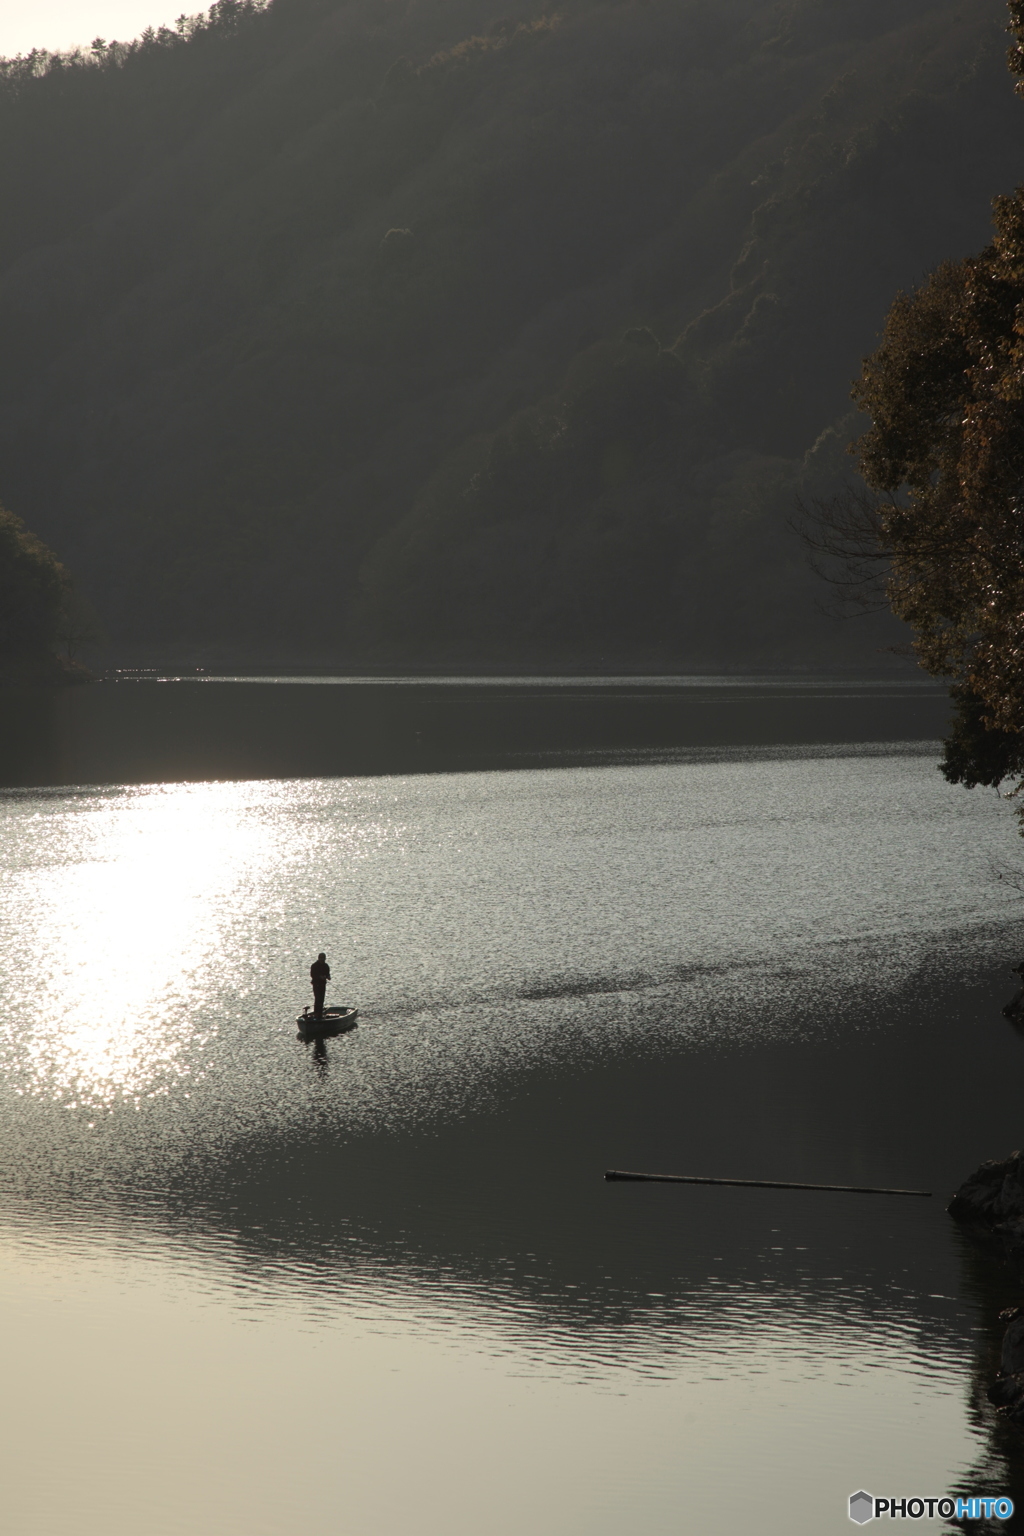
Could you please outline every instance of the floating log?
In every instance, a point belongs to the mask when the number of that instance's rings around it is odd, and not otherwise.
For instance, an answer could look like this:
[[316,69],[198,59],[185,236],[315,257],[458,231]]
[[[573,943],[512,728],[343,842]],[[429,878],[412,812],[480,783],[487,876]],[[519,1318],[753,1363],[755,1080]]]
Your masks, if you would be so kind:
[[705,1185],[717,1185],[761,1188],[908,1196],[931,1198],[931,1191],[787,1182],[632,1172],[617,1170],[607,1170],[603,1177],[608,1181],[663,1182]]

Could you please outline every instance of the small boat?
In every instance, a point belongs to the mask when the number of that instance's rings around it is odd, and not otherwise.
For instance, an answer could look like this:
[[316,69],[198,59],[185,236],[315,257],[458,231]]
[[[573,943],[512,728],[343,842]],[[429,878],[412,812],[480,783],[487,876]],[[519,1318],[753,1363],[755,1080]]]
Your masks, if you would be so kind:
[[323,1039],[341,1034],[357,1027],[358,1010],[353,1007],[325,1007],[322,1017],[318,1019],[306,1008],[296,1020],[297,1038],[304,1041]]

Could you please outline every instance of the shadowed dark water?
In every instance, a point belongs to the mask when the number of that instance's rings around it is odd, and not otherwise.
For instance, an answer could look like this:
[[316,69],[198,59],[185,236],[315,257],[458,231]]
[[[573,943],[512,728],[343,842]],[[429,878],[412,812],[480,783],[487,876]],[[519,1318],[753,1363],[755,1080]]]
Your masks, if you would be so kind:
[[[7,1338],[0,1469],[13,1531],[468,1533],[822,1533],[847,1529],[847,1494],[1012,1488],[1014,1453],[977,1399],[978,1371],[1014,1277],[966,1248],[943,1212],[947,1192],[977,1163],[1020,1142],[1021,1041],[998,1015],[1022,941],[1013,815],[997,796],[951,790],[934,770],[935,744],[881,739],[837,745],[663,743],[583,766],[7,790],[2,802],[4,972],[0,997],[0,1274]],[[607,1167],[934,1189],[932,1201],[604,1183]],[[317,1060],[290,1023],[308,995],[307,966],[326,947],[337,980],[328,997],[360,1005],[360,1027]]]
[[628,757],[635,752],[735,746],[933,739],[944,733],[949,701],[939,689],[913,680],[850,682],[780,679],[322,679],[110,681],[49,694],[0,692],[0,784],[12,786],[409,773],[525,765],[556,759],[561,764]]

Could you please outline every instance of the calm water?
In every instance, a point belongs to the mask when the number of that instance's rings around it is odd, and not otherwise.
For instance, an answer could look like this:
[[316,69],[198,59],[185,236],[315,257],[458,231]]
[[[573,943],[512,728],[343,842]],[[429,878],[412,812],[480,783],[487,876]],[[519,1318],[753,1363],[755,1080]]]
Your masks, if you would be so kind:
[[872,740],[931,740],[944,734],[949,704],[944,692],[912,676],[866,682],[779,678],[541,679],[208,679],[104,682],[50,693],[0,691],[0,786],[305,777],[415,772],[628,759],[637,751]]
[[[594,766],[3,791],[0,1213],[5,1382],[0,1418],[4,1528],[21,1534],[417,1536],[620,1536],[620,1532],[815,1536],[847,1530],[847,1494],[1018,1490],[1015,1453],[978,1398],[998,1307],[1018,1298],[1016,1277],[966,1247],[942,1210],[949,1190],[980,1161],[1021,1143],[1022,1043],[998,1015],[1023,938],[1013,814],[995,795],[951,790],[934,770],[935,745],[724,747]],[[605,1167],[930,1188],[932,1201],[603,1183]],[[360,1027],[317,1060],[290,1023],[308,997],[307,966],[320,947],[333,963],[331,998],[360,1005]]]

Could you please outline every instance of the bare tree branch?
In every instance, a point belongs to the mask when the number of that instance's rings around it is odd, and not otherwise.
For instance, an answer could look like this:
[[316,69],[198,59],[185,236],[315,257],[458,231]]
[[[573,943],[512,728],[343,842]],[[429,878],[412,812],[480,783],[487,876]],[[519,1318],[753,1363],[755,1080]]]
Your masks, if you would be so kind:
[[835,593],[831,609],[846,614],[882,611],[888,606],[886,587],[891,561],[886,545],[882,507],[884,503],[869,494],[850,489],[826,499],[797,500],[796,513],[788,525],[804,546],[812,569]]

